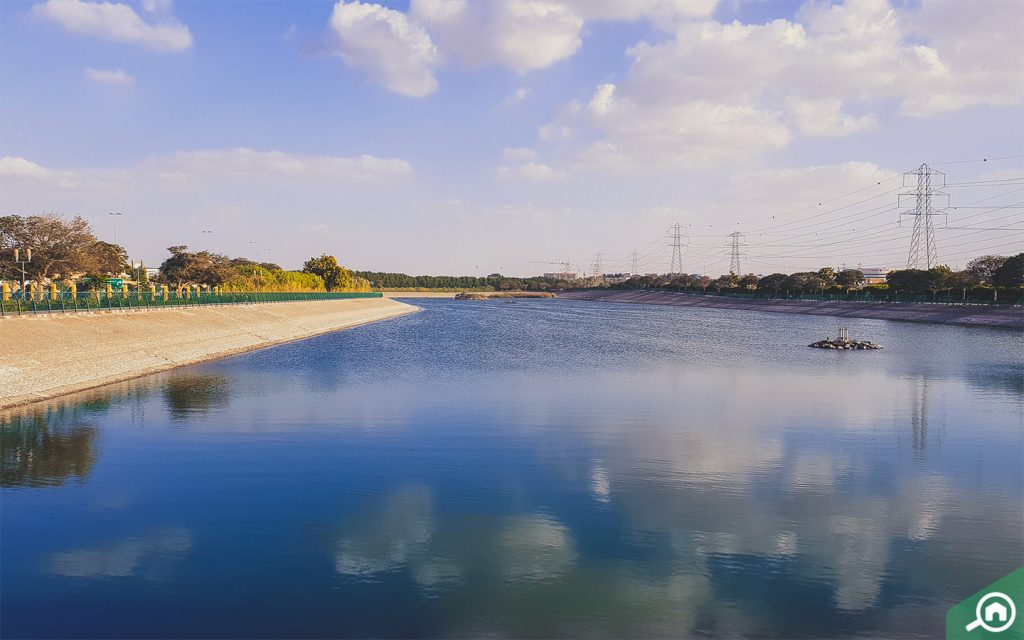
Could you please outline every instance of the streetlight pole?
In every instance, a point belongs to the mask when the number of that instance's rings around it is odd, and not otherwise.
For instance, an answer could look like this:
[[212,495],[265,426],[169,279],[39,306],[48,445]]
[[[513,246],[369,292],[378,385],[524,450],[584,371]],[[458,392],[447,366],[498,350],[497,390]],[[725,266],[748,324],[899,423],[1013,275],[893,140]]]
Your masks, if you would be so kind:
[[114,224],[114,244],[117,245],[117,218],[124,215],[123,213],[119,212],[108,212],[108,215],[113,216]]
[[32,252],[30,247],[25,250],[25,259],[21,261],[20,248],[14,248],[14,256],[15,262],[20,264],[22,276],[21,283],[21,288],[20,292],[23,298],[25,297],[26,283],[26,275],[25,264],[32,261]]

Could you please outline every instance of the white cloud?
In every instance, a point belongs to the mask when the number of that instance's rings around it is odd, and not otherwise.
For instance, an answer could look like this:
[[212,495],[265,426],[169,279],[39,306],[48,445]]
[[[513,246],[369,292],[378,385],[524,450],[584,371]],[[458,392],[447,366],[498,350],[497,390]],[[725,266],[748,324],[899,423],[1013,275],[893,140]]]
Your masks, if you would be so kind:
[[188,27],[169,17],[159,24],[151,24],[145,21],[127,4],[111,2],[87,2],[83,0],[48,0],[31,8],[33,16],[58,23],[70,32],[114,41],[134,43],[155,51],[182,51],[191,47],[193,39]]
[[811,100],[802,100],[798,98],[792,98],[789,105],[797,121],[801,132],[808,136],[827,137],[836,137],[850,135],[858,132],[878,128],[878,119],[872,115],[867,115],[855,117],[843,112],[843,106],[842,101],[835,99]]
[[403,13],[375,4],[339,1],[334,7],[329,23],[338,38],[338,51],[348,65],[365,70],[373,79],[394,92],[419,98],[433,93],[438,85],[433,70],[440,61],[438,52],[426,30]]
[[550,141],[564,141],[572,138],[574,131],[572,124],[577,116],[582,112],[583,106],[579,101],[573,100],[559,108],[554,118],[549,122],[543,125],[538,128],[538,136],[541,140]]
[[8,157],[0,157],[0,176],[40,178],[47,175],[47,169],[38,164],[21,157]]
[[512,166],[498,166],[497,173],[499,177],[509,179],[518,179],[537,182],[543,182],[563,179],[566,174],[545,164],[531,161]]
[[507,160],[531,160],[536,157],[536,153],[533,149],[517,147],[518,148],[507,148],[509,147],[503,149],[503,157]]
[[[592,146],[588,151],[595,164],[604,167],[627,164],[627,157],[647,166],[700,167],[727,158],[741,148],[746,151],[782,147],[789,143],[790,135],[778,112],[758,109],[749,106],[699,101],[683,101],[663,100],[659,103],[642,103],[630,97],[620,98],[616,85],[607,84],[599,86],[586,109],[591,121],[611,139],[602,146]],[[607,156],[610,152],[617,156],[613,162]],[[584,165],[588,163],[586,153],[581,159]],[[594,157],[594,152],[601,152],[601,157]]]
[[561,0],[561,4],[568,6],[587,20],[610,20],[633,21],[643,18],[650,18],[657,24],[665,24],[681,18],[695,18],[709,16],[717,6],[717,0]]
[[505,106],[512,106],[525,100],[531,93],[531,89],[528,87],[519,87],[511,94],[506,97],[504,101]]
[[[581,154],[581,163],[608,166],[700,166],[755,157],[764,150],[785,147],[791,139],[790,122],[802,135],[818,137],[847,136],[879,127],[879,113],[897,104],[902,114],[919,117],[981,104],[1002,105],[1019,104],[1024,96],[1024,78],[1018,70],[1024,47],[1009,26],[1024,21],[1024,4],[994,1],[982,13],[947,0],[927,0],[919,7],[896,10],[885,0],[851,0],[838,4],[807,2],[792,21],[781,19],[758,25],[708,20],[679,23],[673,38],[655,43],[641,42],[627,50],[634,62],[623,79],[596,87],[585,113],[602,138]],[[539,132],[542,139],[554,139],[559,128],[549,124]],[[557,126],[571,128],[573,124],[562,119]]]
[[[985,3],[982,11],[977,5],[949,0],[923,0],[919,8],[903,10],[897,14],[905,32],[921,35],[929,40],[930,49],[920,52],[928,65],[941,67],[946,72],[928,87],[908,94],[903,103],[904,112],[914,116],[956,110],[980,104],[1003,106],[1020,104],[1024,98],[1024,74],[1020,73],[1024,47],[1020,35],[1020,25],[1024,24],[1024,4],[1011,0]],[[931,60],[929,52],[936,52],[937,60]]]
[[191,180],[197,178],[248,178],[271,177],[277,179],[358,182],[377,182],[404,177],[412,173],[412,168],[406,160],[377,158],[369,155],[354,157],[291,154],[278,151],[258,151],[242,148],[225,150],[208,150],[178,153],[171,157],[152,159],[139,166],[141,170],[169,178],[187,177]]
[[104,70],[100,69],[86,68],[84,72],[87,78],[92,81],[101,84],[124,85],[134,84],[135,78],[120,69],[112,70]]
[[467,0],[413,0],[409,13],[437,35],[441,48],[445,53],[457,56],[467,67],[476,68],[490,64],[500,64],[521,73],[545,67],[572,56],[581,45],[580,32],[583,26],[583,19],[561,3],[544,0],[490,0],[486,2],[471,2]]
[[384,159],[366,155],[351,157],[291,154],[278,151],[258,151],[242,148],[183,152],[168,156],[153,158],[132,167],[113,169],[49,169],[24,158],[16,157],[0,157],[0,175],[11,180],[26,179],[44,183],[47,187],[70,188],[114,188],[142,184],[186,182],[196,184],[237,180],[254,180],[299,181],[329,185],[336,183],[379,183],[403,179],[412,174],[412,167],[407,161],[399,159]]
[[144,10],[148,12],[169,12],[173,5],[173,0],[142,0],[141,4]]
[[[645,17],[664,27],[680,20],[708,16],[718,0],[412,0],[408,13],[365,2],[338,0],[329,25],[341,38],[340,52],[351,66],[366,69],[378,81],[394,91],[410,96],[424,96],[433,92],[437,85],[433,72],[444,59],[458,59],[465,67],[474,69],[489,65],[500,65],[521,73],[546,68],[575,54],[582,45],[582,35],[587,20],[636,20]],[[506,105],[515,104],[529,96],[529,88],[522,87],[506,99]]]

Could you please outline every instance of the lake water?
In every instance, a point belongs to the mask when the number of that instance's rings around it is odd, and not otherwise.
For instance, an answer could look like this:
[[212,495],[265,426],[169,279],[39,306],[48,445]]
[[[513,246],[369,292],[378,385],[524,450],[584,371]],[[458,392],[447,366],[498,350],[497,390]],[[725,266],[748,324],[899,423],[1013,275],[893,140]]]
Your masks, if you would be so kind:
[[845,319],[852,337],[882,343],[885,351],[837,352],[805,348],[807,343],[836,333],[836,318],[550,300],[506,303],[417,300],[421,313],[105,388],[4,417],[0,517],[0,637],[391,637],[442,636],[591,637],[940,637],[947,607],[1024,564],[1024,339],[1020,332]]

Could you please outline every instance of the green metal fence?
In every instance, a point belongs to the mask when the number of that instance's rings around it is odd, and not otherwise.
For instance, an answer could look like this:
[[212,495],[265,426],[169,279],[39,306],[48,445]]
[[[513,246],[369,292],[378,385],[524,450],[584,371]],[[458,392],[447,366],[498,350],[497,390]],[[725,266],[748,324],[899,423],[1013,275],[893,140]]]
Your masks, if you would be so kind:
[[379,298],[383,295],[378,292],[270,292],[250,293],[230,292],[198,295],[194,292],[181,294],[171,290],[165,298],[160,292],[155,293],[132,291],[126,295],[116,292],[110,295],[103,291],[95,292],[80,291],[73,297],[70,291],[60,291],[54,300],[48,291],[42,297],[25,299],[16,297],[0,302],[0,316],[54,313],[69,313],[111,310],[126,310],[188,306],[233,305],[300,301],[337,300],[357,298]]

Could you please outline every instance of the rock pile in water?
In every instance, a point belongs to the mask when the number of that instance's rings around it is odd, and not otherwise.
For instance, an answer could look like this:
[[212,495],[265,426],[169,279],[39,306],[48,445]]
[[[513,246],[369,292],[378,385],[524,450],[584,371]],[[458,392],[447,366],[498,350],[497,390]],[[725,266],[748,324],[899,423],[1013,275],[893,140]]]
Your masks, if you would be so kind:
[[882,346],[873,343],[869,341],[842,339],[825,339],[813,343],[808,346],[815,348],[849,350],[882,349]]

